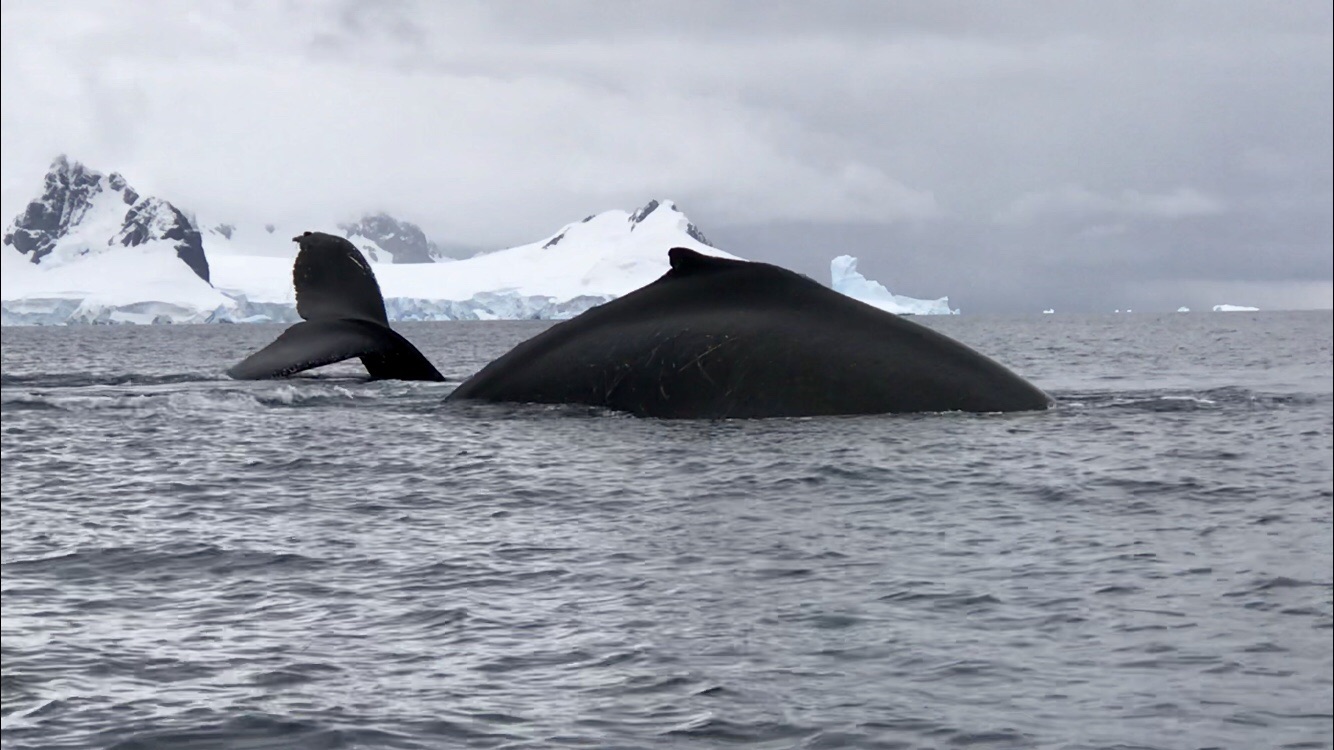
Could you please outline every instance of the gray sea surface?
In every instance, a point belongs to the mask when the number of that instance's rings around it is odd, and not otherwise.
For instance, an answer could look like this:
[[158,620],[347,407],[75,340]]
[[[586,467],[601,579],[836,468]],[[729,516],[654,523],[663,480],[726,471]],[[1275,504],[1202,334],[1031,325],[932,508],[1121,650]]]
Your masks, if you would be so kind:
[[233,382],[222,371],[278,334],[278,326],[4,328],[2,390],[3,748],[1329,748],[1334,745],[1332,526],[1334,495],[1334,325],[1330,312],[918,318],[1017,370],[1059,399],[1050,412],[1001,415],[945,414],[739,421],[656,421],[576,407],[443,403],[461,379],[549,323],[428,323],[396,326],[453,380],[446,383],[367,382],[352,364],[289,381]]

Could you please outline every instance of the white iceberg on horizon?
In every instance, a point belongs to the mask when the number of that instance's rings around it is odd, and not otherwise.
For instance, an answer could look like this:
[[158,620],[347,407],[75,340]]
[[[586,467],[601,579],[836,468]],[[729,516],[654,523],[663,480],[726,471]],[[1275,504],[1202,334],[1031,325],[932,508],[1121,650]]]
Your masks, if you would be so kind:
[[1214,305],[1212,309],[1215,312],[1255,312],[1260,310],[1256,307],[1225,304],[1220,304],[1218,305]]
[[956,314],[960,312],[949,307],[948,296],[929,301],[893,294],[883,285],[867,278],[857,271],[857,257],[842,255],[831,260],[831,287],[836,291],[870,305],[895,314],[928,315]]

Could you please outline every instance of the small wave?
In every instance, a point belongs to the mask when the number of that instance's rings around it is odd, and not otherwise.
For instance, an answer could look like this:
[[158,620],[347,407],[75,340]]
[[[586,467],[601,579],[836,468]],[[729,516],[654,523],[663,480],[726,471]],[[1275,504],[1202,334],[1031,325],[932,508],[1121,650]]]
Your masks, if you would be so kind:
[[[361,406],[383,403],[386,396],[395,397],[405,394],[374,387],[360,387],[354,382],[324,381],[315,386],[285,382],[266,382],[261,387],[229,382],[221,386],[206,381],[202,387],[182,387],[182,383],[195,383],[199,381],[165,381],[157,385],[145,384],[110,386],[101,384],[77,386],[9,388],[0,397],[0,411],[9,412],[35,411],[61,411],[72,412],[129,410],[135,412],[251,411],[258,409]],[[438,398],[431,393],[432,407]],[[419,401],[408,399],[415,408]]]
[[647,694],[687,692],[695,694],[706,694],[718,686],[700,687],[700,679],[692,675],[676,674],[630,674],[614,684],[590,688],[590,692],[611,695]]
[[44,398],[23,396],[12,398],[4,398],[0,403],[0,412],[41,411],[64,411],[62,407]]
[[212,410],[228,406],[255,406],[259,400],[245,394],[225,391],[204,392],[192,391],[164,391],[154,392],[109,390],[105,391],[86,390],[72,391],[38,390],[19,393],[5,393],[0,399],[0,412],[44,411],[84,412],[125,410],[134,412],[153,411],[191,411],[199,409]]
[[1296,579],[1283,576],[1276,576],[1271,578],[1262,578],[1254,580],[1245,588],[1224,593],[1223,597],[1234,597],[1247,596],[1286,589],[1296,589],[1312,587],[1334,590],[1334,583],[1326,581],[1304,580]]
[[256,686],[273,688],[290,686],[316,682],[330,675],[338,674],[343,671],[340,667],[331,664],[312,662],[297,662],[274,669],[257,673],[252,676],[250,682]]
[[126,547],[90,548],[42,558],[19,559],[6,562],[6,575],[49,576],[64,580],[95,579],[105,576],[128,576],[148,574],[161,578],[173,578],[180,574],[204,572],[219,575],[255,569],[310,569],[324,564],[322,560],[293,553],[281,553],[247,550],[231,550],[207,544],[170,545],[148,550]]
[[247,714],[219,721],[173,727],[139,727],[106,731],[104,740],[115,744],[102,745],[112,750],[141,750],[180,747],[203,748],[269,747],[305,748],[362,747],[419,747],[401,735],[371,728],[343,728],[312,720],[265,714]]
[[668,738],[698,740],[708,743],[725,744],[771,743],[779,741],[797,741],[819,733],[819,727],[765,720],[753,721],[734,720],[707,714],[666,731],[662,734]]
[[1267,393],[1239,386],[1229,386],[1198,391],[1153,390],[1149,391],[1090,391],[1055,393],[1058,409],[1108,409],[1156,412],[1179,412],[1208,411],[1239,407],[1259,409],[1276,409],[1325,403],[1334,400],[1332,394],[1312,393]]
[[463,622],[469,618],[469,611],[463,607],[456,608],[427,608],[415,609],[401,614],[393,618],[393,623],[410,626],[430,628],[438,626],[457,625]]
[[51,389],[62,388],[81,388],[103,386],[155,386],[197,382],[217,381],[224,379],[215,373],[179,373],[154,375],[141,373],[88,373],[67,372],[59,373],[0,374],[0,387],[21,387]]
[[248,393],[258,404],[268,407],[314,407],[332,405],[346,405],[377,400],[380,394],[370,391],[354,390],[342,385],[331,384],[315,389],[288,384],[282,384],[267,390],[258,392]]

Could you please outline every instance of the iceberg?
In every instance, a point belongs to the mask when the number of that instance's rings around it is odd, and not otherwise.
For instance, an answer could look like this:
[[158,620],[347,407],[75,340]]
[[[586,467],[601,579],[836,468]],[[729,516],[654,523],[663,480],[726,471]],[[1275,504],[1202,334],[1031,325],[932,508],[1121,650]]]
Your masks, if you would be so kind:
[[1212,310],[1215,312],[1255,312],[1260,310],[1256,307],[1234,305],[1230,304],[1219,304],[1213,306]]
[[857,257],[842,255],[831,260],[831,285],[834,290],[865,303],[889,312],[902,315],[921,315],[958,314],[958,310],[949,308],[948,297],[931,300],[918,299],[894,294],[883,285],[867,278],[857,271]]
[[1182,306],[1178,308],[1176,312],[1181,313],[1186,313],[1191,312],[1189,308],[1185,306]]

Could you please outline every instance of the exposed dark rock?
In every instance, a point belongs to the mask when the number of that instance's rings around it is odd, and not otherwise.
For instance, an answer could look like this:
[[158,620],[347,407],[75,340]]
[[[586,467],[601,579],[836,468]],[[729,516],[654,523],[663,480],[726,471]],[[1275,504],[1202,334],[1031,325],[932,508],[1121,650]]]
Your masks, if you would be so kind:
[[42,196],[30,203],[4,234],[3,243],[14,247],[22,253],[29,255],[32,262],[37,263],[51,252],[57,241],[81,221],[91,206],[94,197],[103,191],[103,176],[61,155],[54,160],[45,177]]
[[[189,219],[169,202],[155,198],[142,199],[118,172],[106,176],[62,155],[54,160],[45,177],[42,196],[31,202],[5,233],[3,242],[30,256],[31,261],[38,264],[55,248],[59,241],[79,226],[103,192],[114,193],[125,207],[123,216],[116,207],[112,215],[120,219],[120,226],[115,235],[106,240],[107,245],[137,246],[151,240],[174,241],[177,255],[203,280],[209,281],[209,270],[200,235]],[[87,255],[97,250],[96,245],[74,249],[78,255]]]
[[206,282],[210,280],[208,263],[203,247],[201,234],[181,211],[167,201],[151,197],[143,200],[132,207],[126,216],[125,222],[117,238],[123,246],[137,246],[152,240],[174,240],[177,256],[184,262],[201,278]]
[[[631,215],[628,220],[631,225],[631,232],[634,227],[645,220],[651,214],[663,205],[657,200],[651,200]],[[700,229],[691,222],[687,221],[686,231],[689,236],[706,245],[712,246]],[[680,214],[679,208],[669,202],[667,208],[673,212]]]
[[229,240],[231,239],[236,228],[235,225],[223,223],[216,226],[211,230]]
[[713,246],[697,226],[688,221],[686,231],[689,236],[706,245]]
[[[398,220],[384,213],[364,216],[359,222],[337,226],[354,244],[359,236],[391,254],[393,263],[431,263],[445,257],[436,244],[428,240],[420,227],[412,223]],[[374,252],[367,244],[367,252]]]
[[643,221],[648,216],[660,206],[659,200],[651,200],[631,215],[628,220],[631,225],[636,225]]

